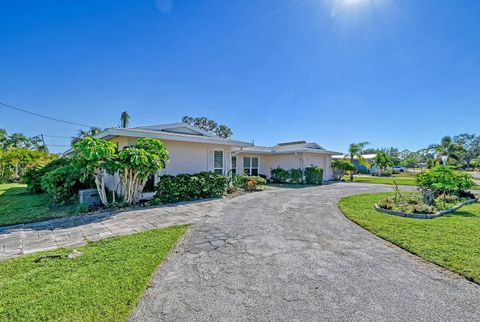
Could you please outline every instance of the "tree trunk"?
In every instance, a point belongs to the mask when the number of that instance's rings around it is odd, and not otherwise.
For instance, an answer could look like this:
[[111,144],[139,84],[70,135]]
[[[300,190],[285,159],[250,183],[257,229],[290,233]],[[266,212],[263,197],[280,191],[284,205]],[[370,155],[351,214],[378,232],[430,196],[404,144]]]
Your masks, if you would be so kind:
[[[354,169],[350,171],[350,181],[353,182],[354,178],[354,177],[353,173]],[[351,155],[351,163],[353,164],[354,159],[353,155]]]

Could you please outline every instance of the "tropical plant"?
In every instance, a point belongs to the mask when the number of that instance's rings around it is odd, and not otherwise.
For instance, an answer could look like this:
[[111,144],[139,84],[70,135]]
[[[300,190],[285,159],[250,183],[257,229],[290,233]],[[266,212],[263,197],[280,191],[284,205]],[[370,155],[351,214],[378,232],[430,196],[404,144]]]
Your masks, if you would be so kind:
[[44,176],[50,172],[60,167],[67,165],[68,161],[64,158],[59,158],[54,160],[43,166],[37,166],[30,168],[26,170],[23,176],[23,181],[27,186],[29,191],[35,193],[41,193],[45,192],[42,187],[41,183]]
[[[369,142],[361,142],[357,143],[351,143],[348,149],[348,155],[352,164],[354,164],[354,160],[357,159],[359,163],[368,167],[368,163],[366,159],[362,156],[365,146],[369,145]],[[353,171],[350,171],[350,181],[354,181],[354,175]]]
[[353,163],[348,160],[343,160],[339,159],[341,160],[333,160],[331,164],[333,170],[333,174],[334,180],[339,181],[344,177],[348,170],[349,171],[353,171],[355,167],[354,167]]
[[112,142],[95,138],[88,136],[75,143],[74,146],[75,150],[74,159],[77,168],[82,168],[86,170],[86,173],[93,175],[99,196],[103,205],[107,206],[109,204],[106,193],[106,186],[105,179],[108,174],[113,174],[115,169],[115,160],[117,156],[117,146]]
[[80,189],[87,186],[82,182],[85,181],[85,173],[71,162],[67,162],[67,164],[57,168],[43,176],[41,180],[41,184],[42,190],[48,193],[56,203],[67,203],[77,194]]
[[441,195],[455,195],[459,196],[465,194],[465,191],[473,187],[474,183],[470,174],[454,170],[453,168],[449,166],[439,165],[428,171],[419,174],[416,179],[418,186],[425,198],[430,194],[434,197],[437,197]]
[[88,137],[92,137],[101,132],[102,132],[102,129],[98,127],[91,127],[87,130],[79,130],[77,136],[71,138],[71,143],[72,147],[77,143],[83,139]]
[[439,158],[445,166],[449,164],[453,160],[459,160],[461,153],[464,149],[462,145],[455,143],[450,136],[444,136],[439,144],[433,144],[429,146],[429,150],[432,150],[436,152],[437,158]]
[[16,182],[20,181],[26,170],[32,167],[42,166],[56,158],[56,156],[40,150],[32,150],[28,148],[10,148],[6,150],[0,150],[0,182]]
[[125,148],[118,152],[118,157],[115,163],[115,168],[119,173],[122,185],[122,190],[124,201],[128,204],[136,203],[140,200],[142,192],[149,177],[164,169],[166,161],[170,158],[165,145],[160,140],[148,138],[142,138],[138,140],[136,145]]
[[182,118],[182,122],[195,126],[205,131],[216,135],[222,138],[230,138],[233,134],[231,129],[225,125],[220,125],[216,122],[212,120],[205,117],[200,117],[194,118],[189,116],[185,116]]
[[130,116],[127,111],[125,111],[121,113],[120,122],[120,127],[123,128],[128,128],[130,120]]
[[387,168],[391,167],[395,164],[394,163],[391,157],[386,153],[382,151],[378,153],[377,153],[376,157],[373,160],[374,165],[378,168],[379,172],[379,176],[383,174]]

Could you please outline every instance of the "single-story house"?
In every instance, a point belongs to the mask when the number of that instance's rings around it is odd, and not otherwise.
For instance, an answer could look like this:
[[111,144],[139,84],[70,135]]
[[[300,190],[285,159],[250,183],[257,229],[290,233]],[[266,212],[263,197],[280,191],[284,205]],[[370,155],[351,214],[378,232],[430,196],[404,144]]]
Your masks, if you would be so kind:
[[[309,166],[318,166],[324,169],[324,180],[332,179],[331,156],[339,153],[327,150],[315,143],[308,143],[304,141],[281,143],[271,147],[264,147],[256,146],[252,143],[222,138],[191,125],[184,123],[176,123],[130,128],[109,128],[94,137],[115,142],[120,149],[136,143],[137,139],[146,137],[160,139],[166,146],[169,152],[170,159],[165,168],[150,183],[151,187],[159,180],[160,176],[166,174],[175,175],[183,173],[197,173],[203,171],[212,171],[226,175],[237,174],[263,175],[269,178],[271,168],[281,167],[285,169],[298,168],[304,169]],[[111,190],[118,181],[113,178],[106,183]]]

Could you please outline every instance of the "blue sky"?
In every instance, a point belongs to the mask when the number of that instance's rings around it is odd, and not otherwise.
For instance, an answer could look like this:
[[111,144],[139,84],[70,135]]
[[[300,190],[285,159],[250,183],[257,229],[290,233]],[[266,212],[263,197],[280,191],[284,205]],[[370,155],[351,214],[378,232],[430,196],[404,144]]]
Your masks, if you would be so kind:
[[[76,122],[104,127],[116,126],[121,112],[126,109],[132,116],[131,126],[176,122],[184,115],[206,116],[231,126],[235,139],[254,140],[257,145],[270,145],[283,141],[303,139],[317,142],[329,149],[345,151],[350,142],[369,141],[373,147],[394,146],[401,148],[417,149],[438,141],[443,135],[470,132],[480,133],[480,2],[473,0],[458,1],[444,0],[249,0],[235,1],[205,0],[19,1],[0,2],[0,101],[36,112]],[[21,131],[28,135],[72,136],[79,127],[46,120],[0,107],[0,126],[11,132]],[[47,137],[47,144],[68,144],[68,139]],[[63,151],[63,147],[51,147],[54,152]]]

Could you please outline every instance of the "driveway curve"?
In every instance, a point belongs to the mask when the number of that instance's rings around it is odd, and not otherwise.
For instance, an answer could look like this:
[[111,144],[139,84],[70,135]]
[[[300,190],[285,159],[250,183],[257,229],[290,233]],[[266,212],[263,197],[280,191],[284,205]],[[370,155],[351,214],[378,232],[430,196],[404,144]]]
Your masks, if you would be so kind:
[[400,321],[411,320],[435,321],[448,320],[480,320],[480,287],[455,274],[428,263],[409,253],[377,237],[345,218],[336,206],[338,199],[346,195],[390,191],[389,186],[343,183],[303,189],[281,189],[245,195],[231,200],[221,205],[202,220],[194,224],[182,243],[158,271],[131,318],[132,321],[217,320],[229,321],[240,320],[270,321],[275,320]]

